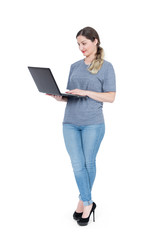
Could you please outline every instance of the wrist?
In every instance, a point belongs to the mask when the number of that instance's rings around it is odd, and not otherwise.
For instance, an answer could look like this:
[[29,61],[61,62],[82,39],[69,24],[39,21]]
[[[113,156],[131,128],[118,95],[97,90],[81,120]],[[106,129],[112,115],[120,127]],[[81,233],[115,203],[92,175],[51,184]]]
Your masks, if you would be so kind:
[[85,94],[88,98],[90,96],[90,92],[92,91],[85,91]]
[[91,98],[92,96],[92,91],[88,91],[87,89],[86,94],[86,96]]
[[62,100],[60,101],[67,102],[68,100],[68,98],[66,97],[62,97]]

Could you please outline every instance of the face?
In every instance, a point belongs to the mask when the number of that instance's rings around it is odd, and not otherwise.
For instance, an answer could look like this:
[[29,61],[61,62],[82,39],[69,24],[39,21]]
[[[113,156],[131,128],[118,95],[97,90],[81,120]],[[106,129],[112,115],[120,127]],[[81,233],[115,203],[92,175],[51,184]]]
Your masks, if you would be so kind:
[[97,46],[96,46],[98,41],[96,38],[94,42],[93,42],[85,37],[80,35],[80,36],[77,37],[77,42],[79,46],[80,51],[82,52],[84,56],[89,57],[90,55],[94,55],[97,51]]

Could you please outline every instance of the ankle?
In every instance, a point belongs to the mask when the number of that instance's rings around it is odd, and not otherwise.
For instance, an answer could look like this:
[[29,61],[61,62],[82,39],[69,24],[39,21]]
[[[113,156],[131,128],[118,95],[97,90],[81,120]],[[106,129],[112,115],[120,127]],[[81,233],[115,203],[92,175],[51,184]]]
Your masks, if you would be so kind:
[[76,212],[79,213],[83,212],[84,208],[83,201],[79,200],[77,207]]
[[89,205],[84,207],[83,216],[81,217],[85,218],[89,216],[93,206],[93,204]]

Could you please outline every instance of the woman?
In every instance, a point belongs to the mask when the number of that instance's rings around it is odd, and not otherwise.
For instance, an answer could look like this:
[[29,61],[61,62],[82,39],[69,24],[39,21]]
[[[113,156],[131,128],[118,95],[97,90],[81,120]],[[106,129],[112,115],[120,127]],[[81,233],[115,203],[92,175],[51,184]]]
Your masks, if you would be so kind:
[[75,98],[77,97],[66,98],[59,96],[52,96],[58,101],[62,101],[67,102],[63,124],[63,132],[66,148],[70,156],[75,177],[80,193],[77,208],[73,215],[73,217],[79,225],[84,226],[88,224],[90,216],[93,212],[93,219],[95,222],[94,213],[96,206],[92,199],[91,193],[96,174],[96,156],[105,132],[105,127],[102,109],[103,105],[103,102],[113,102],[115,98],[116,87],[115,82],[115,73],[112,64],[103,59],[104,55],[103,49],[100,46],[100,40],[97,32],[92,27],[87,27],[80,30],[76,36],[80,51],[82,52],[85,58],[71,65],[67,88],[70,90],[66,93],[86,96],[83,98]]

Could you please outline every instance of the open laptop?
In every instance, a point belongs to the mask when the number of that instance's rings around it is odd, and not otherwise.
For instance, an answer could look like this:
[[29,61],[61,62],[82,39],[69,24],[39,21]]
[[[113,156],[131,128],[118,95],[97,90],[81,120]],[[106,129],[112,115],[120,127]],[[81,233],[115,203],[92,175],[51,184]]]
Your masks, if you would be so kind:
[[49,68],[33,67],[28,67],[29,70],[37,87],[40,92],[52,95],[55,95],[67,97],[76,97],[80,98],[84,97],[84,96],[69,94],[65,93],[61,93],[56,82],[52,73],[50,69]]

